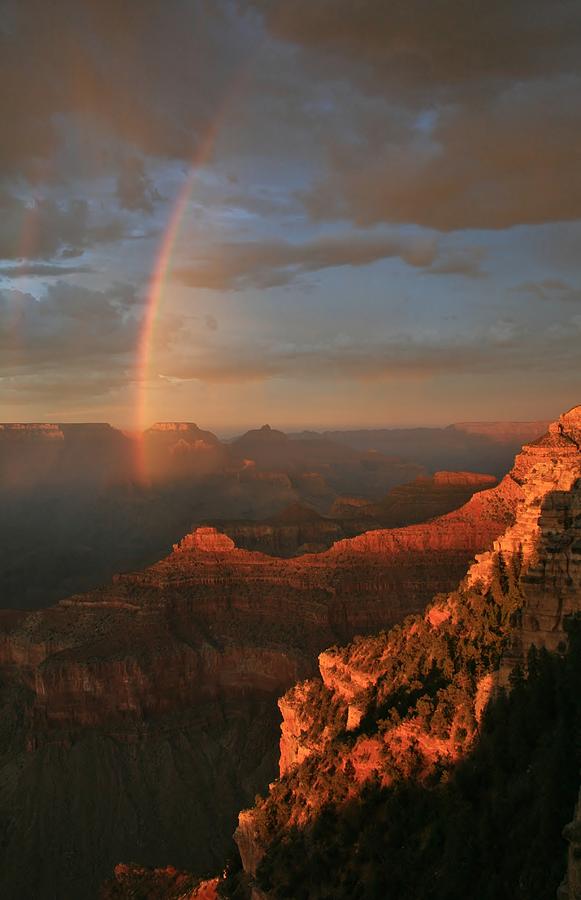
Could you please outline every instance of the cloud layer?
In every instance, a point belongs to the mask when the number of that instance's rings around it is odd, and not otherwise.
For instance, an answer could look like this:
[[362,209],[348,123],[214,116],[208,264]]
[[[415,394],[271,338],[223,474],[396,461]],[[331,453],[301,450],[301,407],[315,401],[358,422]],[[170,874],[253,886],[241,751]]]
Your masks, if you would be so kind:
[[581,276],[578,242],[581,217],[581,106],[581,7],[576,0],[491,0],[487,3],[359,0],[146,0],[142,2],[7,0],[0,12],[0,117],[7,124],[0,147],[0,398],[15,402],[93,403],[134,391],[146,296],[160,257],[164,260],[147,384],[153,404],[186,394],[194,381],[215,392],[203,401],[226,416],[241,406],[235,385],[266,384],[284,405],[281,383],[291,381],[314,422],[317,391],[332,378],[356,384],[362,408],[378,399],[360,386],[375,381],[454,383],[468,395],[467,378],[481,395],[501,370],[520,397],[531,387],[542,395],[544,371],[577,373]]

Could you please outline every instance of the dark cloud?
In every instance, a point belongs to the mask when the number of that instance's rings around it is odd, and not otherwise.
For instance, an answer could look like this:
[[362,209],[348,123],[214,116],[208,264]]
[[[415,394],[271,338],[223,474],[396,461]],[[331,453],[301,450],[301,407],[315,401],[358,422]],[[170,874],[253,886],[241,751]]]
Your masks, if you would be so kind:
[[144,163],[141,158],[133,156],[123,160],[117,179],[116,193],[119,204],[122,208],[133,211],[138,210],[145,212],[152,212],[155,203],[161,199],[160,195],[152,181],[146,172]]
[[276,0],[249,0],[250,4],[261,11],[270,30],[277,38],[291,41],[314,52],[325,67],[336,73],[349,74],[348,64],[355,67],[352,71],[368,89],[383,92],[414,90],[431,99],[437,91],[471,90],[497,90],[499,83],[580,70],[581,12],[577,0],[490,0],[485,4],[467,3],[463,0],[441,0],[437,4],[419,0],[391,0],[387,4],[374,0],[317,0],[296,0],[292,3]]
[[[440,230],[498,227],[581,218],[581,173],[576,152],[580,142],[581,8],[577,0],[495,0],[478,4],[457,0],[429,3],[424,0],[317,0],[237,0],[148,0],[130,4],[107,0],[45,2],[8,0],[0,33],[1,121],[10,122],[0,147],[0,169],[50,179],[68,127],[68,142],[96,173],[109,167],[116,175],[118,200],[124,208],[151,213],[157,193],[144,168],[143,156],[190,161],[213,153],[209,137],[235,121],[222,150],[256,157],[283,156],[285,142],[321,171],[310,189],[299,191],[313,219],[348,219],[362,226],[380,222],[418,224]],[[271,215],[273,198],[266,193],[251,198],[259,214]],[[290,51],[299,55],[291,67]],[[231,197],[237,203],[238,184]]]
[[99,244],[119,240],[123,234],[123,226],[119,220],[109,218],[103,222],[94,221],[89,204],[85,199],[58,202],[51,198],[33,198],[25,199],[5,191],[0,194],[0,259],[47,259],[57,257],[69,258],[81,255],[86,248]]
[[[5,403],[21,401],[25,404],[47,399],[58,405],[65,401],[82,401],[90,405],[94,399],[128,387],[139,378],[137,352],[142,326],[143,304],[135,286],[127,283],[114,284],[104,290],[91,290],[62,281],[47,286],[44,295],[38,298],[29,293],[16,290],[0,290],[0,402]],[[170,315],[159,318],[156,328],[155,348],[163,350],[168,347],[182,328],[181,318]]]
[[72,117],[82,122],[93,120],[147,153],[176,158],[191,158],[216,114],[218,105],[234,87],[245,58],[234,29],[228,24],[232,17],[229,3],[218,0],[143,0],[135,3],[120,3],[115,0],[61,0],[57,3],[47,3],[43,0],[8,0],[3,5],[0,38],[1,121],[11,124],[4,131],[0,151],[0,167],[6,170],[47,173],[44,161],[56,158],[59,142],[59,117]]
[[47,287],[45,295],[39,299],[29,293],[13,290],[0,290],[0,370],[3,375],[20,370],[22,366],[31,367],[46,366],[61,370],[72,363],[92,369],[97,364],[107,365],[118,356],[133,354],[138,336],[139,321],[134,312],[136,291],[131,285],[115,285],[106,291],[94,291],[64,282],[58,282]]
[[66,275],[91,273],[91,267],[84,265],[65,265],[37,262],[26,262],[28,263],[17,265],[0,265],[0,277],[11,279],[41,277],[62,277]]
[[251,4],[262,12],[270,32],[280,40],[290,41],[300,48],[312,82],[348,82],[360,95],[385,100],[369,109],[369,124],[365,125],[347,90],[334,92],[339,124],[320,137],[327,150],[327,170],[303,196],[313,219],[345,219],[364,226],[380,222],[413,223],[443,230],[471,228],[506,228],[518,224],[572,220],[581,217],[581,175],[576,150],[581,140],[581,6],[574,0],[494,0],[484,5],[452,0],[429,4],[423,0],[393,0],[383,4],[374,0],[328,0],[287,3],[256,0]]
[[578,101],[581,79],[569,77],[547,83],[543,81],[511,86],[495,97],[474,105],[457,105],[439,110],[427,133],[410,134],[406,142],[365,141],[342,149],[335,147],[330,155],[328,172],[303,197],[314,219],[348,219],[365,226],[383,221],[413,223],[442,230],[477,228],[507,228],[517,224],[532,224],[581,218],[581,176],[576,149],[581,139],[581,113]]
[[251,241],[220,245],[213,249],[210,256],[176,271],[176,278],[184,284],[195,287],[219,290],[239,290],[248,287],[266,288],[289,284],[306,273],[342,266],[358,267],[389,258],[399,258],[411,266],[419,268],[433,263],[437,252],[433,238],[394,236],[384,237],[364,237],[319,238],[299,244],[282,241]]
[[[178,311],[186,306],[185,291],[164,291],[164,320],[157,323],[152,368],[170,380],[196,378],[220,382],[305,378],[401,379],[534,371],[578,369],[579,317],[564,305],[578,302],[578,236],[570,221],[581,218],[581,107],[581,5],[575,0],[511,0],[469,3],[464,0],[292,0],[83,0],[4,0],[0,17],[0,115],[4,124],[0,160],[0,276],[56,279],[40,298],[18,291],[0,291],[0,389],[28,397],[106,393],[132,383],[142,308],[136,289],[114,286],[93,291],[61,280],[90,270],[93,286],[118,277],[145,284],[171,211],[169,198],[179,198],[193,166],[197,174],[172,259],[173,275],[181,284],[221,291],[268,288],[316,280],[310,274],[339,267],[362,269],[356,307],[344,288],[311,295],[315,328],[333,312],[350,341],[320,337],[283,319],[282,306],[262,318],[266,298],[250,299],[235,325],[248,336],[246,346],[229,346],[228,299],[213,297],[212,315],[198,311],[190,343],[182,333]],[[389,258],[408,265],[393,266],[404,301],[379,310],[367,303],[364,267]],[[493,308],[511,249],[511,315]],[[561,222],[497,237],[442,235],[464,229],[496,229]],[[466,307],[450,276],[476,279],[491,278],[490,300],[474,281]],[[338,237],[310,238],[314,222],[350,223]],[[336,224],[323,226],[326,234],[340,231]],[[424,291],[419,317],[414,302]]]

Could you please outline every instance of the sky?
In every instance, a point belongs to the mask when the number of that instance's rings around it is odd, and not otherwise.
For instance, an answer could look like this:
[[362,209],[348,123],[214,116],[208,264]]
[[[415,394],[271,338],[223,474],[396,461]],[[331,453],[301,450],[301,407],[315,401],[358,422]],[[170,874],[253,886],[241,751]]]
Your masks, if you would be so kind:
[[0,383],[0,421],[107,421],[126,428],[143,428],[158,420],[194,421],[223,433],[268,422],[282,428],[388,427],[472,420],[552,418],[581,400],[581,5],[576,0],[132,0],[0,0]]

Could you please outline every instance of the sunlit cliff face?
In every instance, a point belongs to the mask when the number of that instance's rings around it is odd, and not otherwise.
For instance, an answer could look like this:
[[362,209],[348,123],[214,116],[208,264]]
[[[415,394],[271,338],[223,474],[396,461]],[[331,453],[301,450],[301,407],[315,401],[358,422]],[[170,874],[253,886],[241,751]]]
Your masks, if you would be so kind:
[[477,418],[550,418],[577,396],[580,283],[578,251],[581,187],[575,148],[579,141],[580,15],[577,3],[555,5],[543,1],[482,4],[482,15],[469,13],[461,0],[430,11],[422,4],[325,1],[312,11],[308,5],[221,0],[213,3],[154,0],[131,10],[115,2],[6,2],[0,15],[1,116],[9,125],[0,153],[0,407],[4,421],[102,421],[142,430],[157,420],[197,421],[214,430],[267,421],[286,428],[434,424]]

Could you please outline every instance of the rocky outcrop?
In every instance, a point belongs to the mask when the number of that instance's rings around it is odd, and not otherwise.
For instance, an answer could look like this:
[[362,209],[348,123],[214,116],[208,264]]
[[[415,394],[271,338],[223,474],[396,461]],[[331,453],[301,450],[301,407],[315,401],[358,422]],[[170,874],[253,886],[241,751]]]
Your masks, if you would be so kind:
[[312,508],[300,503],[293,503],[277,515],[258,522],[235,522],[217,523],[219,528],[235,542],[236,546],[242,549],[257,550],[270,555],[289,557],[309,552],[319,552],[328,548],[334,541],[345,536],[341,523],[321,515]]
[[99,900],[135,900],[135,898],[147,898],[147,900],[218,900],[218,878],[201,881],[194,879],[188,872],[181,872],[170,866],[163,868],[148,868],[137,865],[118,864],[115,868],[113,878],[105,884],[99,894]]
[[436,471],[433,476],[433,483],[437,486],[462,486],[478,488],[491,487],[496,483],[496,479],[493,475],[471,472]]
[[[476,557],[464,580],[464,586],[484,592],[490,589],[500,567],[508,567],[514,559],[518,560],[521,603],[519,626],[513,633],[503,655],[502,666],[495,681],[506,684],[516,662],[524,663],[530,645],[551,650],[562,649],[565,641],[564,620],[581,607],[581,474],[581,406],[562,416],[541,439],[522,449],[511,472],[496,491],[477,495],[461,510],[443,517],[430,526],[405,529],[401,537],[395,530],[376,537],[373,531],[351,541],[351,547],[380,547],[387,541],[405,541],[413,532],[426,549],[436,549],[449,533],[449,525],[467,519],[463,534],[469,535],[471,523],[484,523],[486,510],[490,508],[490,494],[512,496],[516,503],[516,520],[494,541],[492,549]],[[347,704],[351,722],[361,717],[365,708],[365,695],[382,671],[374,647],[371,671],[366,657],[355,644],[346,661],[344,652],[326,651],[319,656],[320,673],[325,687]],[[435,604],[426,612],[426,619],[433,628],[442,628],[455,615],[452,600]],[[285,758],[305,758],[307,752],[304,745],[299,748],[286,745]],[[390,651],[387,644],[382,650],[382,658],[388,661]],[[282,711],[293,705],[283,698],[280,705]],[[308,740],[308,730],[300,731],[300,741]],[[479,713],[484,703],[480,697],[477,703]],[[283,735],[288,732],[283,721]],[[364,668],[358,667],[363,657]]]
[[201,429],[197,424],[189,422],[155,422],[145,433],[149,435],[172,435],[186,436],[190,442],[195,443],[201,440],[207,444],[217,444],[218,442],[216,435],[209,431]]
[[327,515],[321,515],[315,508],[295,502],[275,516],[256,522],[219,522],[213,523],[233,539],[237,547],[264,552],[270,555],[289,557],[311,552],[321,552],[340,540],[375,529],[385,530],[431,520],[461,507],[477,492],[495,486],[496,480],[493,476],[466,472],[438,472],[432,478],[421,477],[407,484],[394,487],[381,502],[370,503],[360,498],[338,498]]
[[64,440],[64,435],[62,429],[58,424],[50,423],[0,423],[0,433],[2,440],[25,441],[44,440],[51,441],[55,440],[60,441]]
[[232,539],[227,535],[220,532],[215,528],[211,527],[201,527],[185,537],[178,543],[173,545],[173,549],[176,553],[197,550],[204,552],[227,553],[235,550],[236,545]]
[[[307,829],[321,809],[355,796],[370,779],[387,788],[395,779],[414,777],[417,782],[432,776],[437,767],[451,767],[473,746],[484,710],[500,683],[508,684],[508,675],[517,662],[524,668],[530,646],[562,651],[567,644],[566,618],[581,611],[581,579],[578,571],[581,542],[581,407],[576,407],[553,424],[545,436],[522,449],[511,472],[497,489],[475,495],[466,507],[429,525],[404,529],[402,534],[371,532],[333,547],[332,554],[365,552],[367,559],[395,548],[404,549],[412,537],[426,552],[446,548],[446,536],[466,518],[462,532],[469,540],[491,511],[490,496],[503,503],[509,496],[516,505],[516,516],[487,552],[479,554],[456,592],[438,598],[423,616],[408,620],[405,626],[373,637],[361,638],[345,648],[333,647],[319,655],[320,680],[297,685],[278,702],[282,713],[280,766],[281,780],[271,786],[270,795],[255,808],[242,814],[236,840],[245,840],[244,857],[253,861],[247,872],[253,878],[272,841],[279,841],[287,828]],[[437,693],[429,686],[435,672],[441,680]],[[577,826],[569,830],[575,855]],[[481,515],[465,518],[478,508]]]
[[199,428],[197,424],[188,422],[158,422],[136,437],[138,466],[137,474],[141,481],[155,483],[197,478],[225,470],[228,466],[230,461],[228,450],[212,432]]
[[580,448],[581,444],[581,409],[576,407],[551,425],[545,436],[525,447],[517,458],[512,474],[523,490],[515,524],[494,542],[493,551],[478,557],[468,574],[469,584],[488,583],[496,560],[517,557],[525,572],[520,582],[524,599],[521,626],[515,633],[504,660],[503,671],[505,676],[517,661],[522,660],[531,644],[551,650],[563,649],[565,638],[563,626],[565,618],[578,610],[581,590],[581,492],[578,487],[581,476]]

